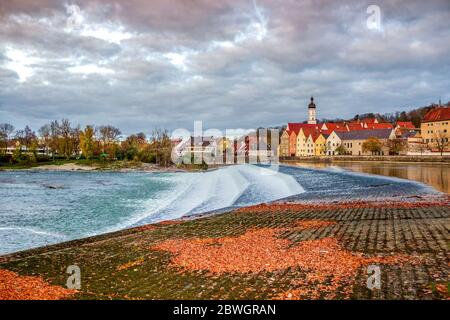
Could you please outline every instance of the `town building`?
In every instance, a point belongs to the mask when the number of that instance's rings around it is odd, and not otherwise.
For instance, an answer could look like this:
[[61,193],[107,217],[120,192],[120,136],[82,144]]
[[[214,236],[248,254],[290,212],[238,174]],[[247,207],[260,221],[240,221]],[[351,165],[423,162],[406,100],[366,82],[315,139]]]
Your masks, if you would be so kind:
[[372,153],[367,151],[363,151],[363,143],[371,138],[375,138],[379,140],[381,144],[381,151],[373,154],[374,155],[389,155],[389,148],[387,144],[387,140],[396,138],[394,129],[367,129],[365,130],[359,130],[346,132],[338,131],[334,131],[327,140],[328,151],[328,155],[335,155],[340,152],[336,151],[340,146],[343,154],[350,155],[372,155]]
[[411,121],[409,121],[405,122],[397,121],[395,128],[397,130],[417,130],[418,128],[417,129]]
[[296,156],[311,156],[315,154],[314,140],[311,136],[312,134],[316,134],[320,133],[320,125],[312,124],[304,124],[301,128],[297,136]]
[[439,144],[443,144],[445,153],[446,152],[450,151],[449,143],[450,135],[450,107],[444,107],[440,106],[429,111],[424,117],[421,124],[421,135],[424,141],[430,149],[434,152],[438,152]]

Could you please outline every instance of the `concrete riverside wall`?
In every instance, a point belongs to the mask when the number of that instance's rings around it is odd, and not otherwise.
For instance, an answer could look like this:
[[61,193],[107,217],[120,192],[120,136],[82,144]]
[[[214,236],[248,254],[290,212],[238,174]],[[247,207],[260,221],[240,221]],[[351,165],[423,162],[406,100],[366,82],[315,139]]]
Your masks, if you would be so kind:
[[289,161],[306,162],[319,162],[328,163],[344,161],[366,161],[389,162],[422,162],[445,163],[450,163],[450,156],[431,155],[421,156],[352,156],[348,155],[346,156],[324,156],[302,157],[280,157],[280,161],[284,161],[289,162]]

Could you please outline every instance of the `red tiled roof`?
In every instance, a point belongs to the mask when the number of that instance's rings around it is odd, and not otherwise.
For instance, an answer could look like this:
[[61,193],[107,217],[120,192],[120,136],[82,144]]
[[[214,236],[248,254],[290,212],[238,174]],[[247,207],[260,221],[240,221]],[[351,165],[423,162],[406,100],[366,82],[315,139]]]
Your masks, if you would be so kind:
[[347,127],[348,131],[362,130],[364,129],[361,123],[347,123]]
[[397,124],[398,127],[401,128],[411,129],[415,129],[415,127],[412,123],[411,121],[404,122],[398,121]]
[[340,129],[347,130],[344,123],[335,123],[329,122],[331,123],[324,123],[328,130],[325,130],[332,132],[333,130]]
[[431,110],[424,116],[422,122],[430,122],[437,121],[450,120],[450,107],[438,107]]
[[297,134],[299,133],[300,129],[305,128],[320,126],[323,124],[317,124],[299,123],[288,123],[287,130],[292,131],[293,131]]
[[393,127],[394,126],[390,123],[368,123],[367,125],[367,129],[392,129]]
[[308,125],[301,128],[302,129],[305,136],[307,137],[312,134],[315,133],[320,133],[321,131],[320,129],[321,125],[315,124],[308,124]]

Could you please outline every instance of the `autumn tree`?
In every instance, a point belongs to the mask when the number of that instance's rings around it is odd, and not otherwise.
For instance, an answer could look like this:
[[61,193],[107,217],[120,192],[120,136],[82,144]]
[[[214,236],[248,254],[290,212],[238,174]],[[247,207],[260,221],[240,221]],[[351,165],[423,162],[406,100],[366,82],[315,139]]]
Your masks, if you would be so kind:
[[69,159],[72,154],[73,154],[74,150],[74,145],[72,139],[73,138],[72,134],[72,130],[70,121],[67,119],[63,119],[60,124],[59,127],[59,138],[58,149],[59,153]]
[[90,159],[93,157],[94,151],[94,130],[93,126],[86,126],[85,130],[80,132],[80,148],[82,153],[86,159]]
[[167,130],[157,129],[152,132],[151,142],[150,145],[150,149],[155,156],[155,161],[157,165],[162,166],[167,166],[171,164],[171,160],[172,144]]
[[374,137],[370,137],[370,138],[363,142],[362,147],[362,151],[365,152],[371,152],[372,156],[374,153],[378,153],[381,152],[382,148],[382,144],[380,140],[378,138]]
[[137,134],[133,134],[127,137],[126,140],[121,143],[121,150],[124,158],[131,160],[138,160],[146,162],[149,162],[150,158],[146,151],[148,143],[147,144],[147,139],[145,134],[141,132]]
[[394,154],[397,155],[404,150],[405,150],[407,144],[405,140],[406,139],[401,139],[397,138],[395,139],[390,139],[387,141],[387,145],[390,154]]

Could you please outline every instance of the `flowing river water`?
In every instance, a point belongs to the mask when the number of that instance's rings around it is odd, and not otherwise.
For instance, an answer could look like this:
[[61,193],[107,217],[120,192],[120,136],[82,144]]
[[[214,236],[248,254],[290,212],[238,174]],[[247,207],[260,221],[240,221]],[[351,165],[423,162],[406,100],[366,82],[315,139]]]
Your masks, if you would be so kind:
[[[437,194],[436,190],[426,185],[413,181],[351,172],[338,167],[309,168],[293,166],[281,166],[276,170],[260,166],[246,165],[236,165],[205,172],[183,173],[107,172],[74,172],[31,170],[15,171],[0,171],[0,254],[8,253],[90,236],[169,219],[176,219],[186,215],[198,214],[223,210],[282,199],[289,201],[327,201],[377,198],[387,196],[406,197],[414,195]],[[434,181],[444,174],[447,178],[446,183],[441,182],[441,186],[448,189],[448,169],[443,173],[438,170],[421,176],[428,176]],[[354,168],[367,168],[363,165],[359,166]],[[370,173],[376,173],[374,167]],[[392,172],[403,172],[399,169]]]

